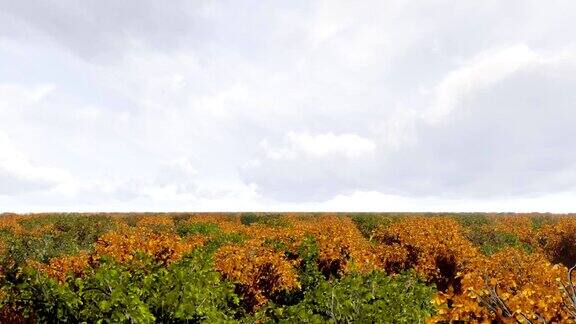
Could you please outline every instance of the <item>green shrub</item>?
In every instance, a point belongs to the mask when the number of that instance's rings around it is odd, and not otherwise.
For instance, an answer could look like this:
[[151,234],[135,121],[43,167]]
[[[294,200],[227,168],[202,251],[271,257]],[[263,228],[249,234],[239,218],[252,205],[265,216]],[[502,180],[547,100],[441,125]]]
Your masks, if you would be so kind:
[[324,278],[324,276],[318,267],[318,256],[319,252],[315,237],[309,236],[303,240],[302,244],[298,247],[297,256],[300,262],[297,268],[302,290],[304,291],[315,288]]
[[247,225],[256,224],[260,224],[269,226],[274,227],[284,227],[289,225],[289,222],[283,217],[279,214],[274,214],[272,213],[268,214],[247,213],[240,215],[240,220],[242,224]]
[[552,225],[558,222],[558,218],[551,215],[546,215],[538,214],[530,217],[531,223],[532,228],[536,230],[540,229],[542,226],[547,225]]
[[247,238],[243,234],[239,233],[218,233],[212,236],[204,245],[204,249],[209,252],[212,253],[222,246],[226,244],[238,244],[243,242]]
[[428,286],[411,274],[402,274],[393,278],[380,271],[375,271],[366,275],[352,274],[341,279],[333,281],[323,280],[313,289],[306,292],[303,300],[295,305],[283,307],[272,305],[258,315],[262,321],[275,321],[287,323],[305,322],[318,323],[324,322],[343,323],[355,322],[360,323],[421,323],[435,312],[432,302],[432,298],[435,291],[433,287]]
[[219,322],[231,320],[238,310],[239,298],[234,292],[234,285],[221,279],[220,274],[212,269],[211,254],[199,248],[194,253],[167,267],[154,263],[151,258],[141,256],[137,267],[127,267],[104,258],[98,267],[82,278],[69,277],[64,283],[60,283],[32,269],[26,268],[17,279],[9,283],[4,282],[3,286],[10,291],[5,300],[0,300],[0,305],[12,305],[27,318],[40,322],[103,322],[107,323],[128,322],[144,323],[161,322],[170,323],[187,321],[194,322]]
[[24,317],[42,323],[71,322],[110,323],[125,322],[152,323],[155,319],[142,298],[144,294],[142,287],[135,282],[131,272],[112,262],[105,262],[91,274],[84,278],[70,278],[62,284],[32,269],[25,269],[16,282],[11,283],[12,292],[5,304],[14,305],[21,310]]
[[197,250],[190,256],[166,268],[162,268],[144,278],[144,286],[147,293],[146,302],[155,316],[157,321],[162,322],[188,321],[195,322],[220,322],[232,320],[240,302],[239,298],[234,292],[234,285],[223,280],[218,272],[213,270],[209,254],[201,250]]
[[393,217],[389,216],[372,214],[356,214],[351,216],[351,218],[354,222],[364,237],[371,239],[374,230],[379,227],[384,226],[384,227],[388,226],[394,222],[397,217]]
[[464,214],[459,214],[451,216],[463,227],[466,228],[478,229],[484,225],[491,224],[495,222],[486,214],[472,213],[466,213]]
[[28,319],[33,319],[37,322],[50,322],[54,323],[63,322],[76,322],[80,321],[79,312],[82,301],[78,294],[67,284],[59,284],[56,280],[49,278],[33,269],[25,269],[17,278],[4,282],[3,288],[6,293],[2,297],[1,306],[9,307],[10,311],[14,315],[19,315]]
[[24,227],[30,230],[42,225],[53,224],[55,228],[52,232],[36,236],[31,234],[17,235],[6,232],[0,233],[2,240],[6,244],[6,249],[0,257],[0,269],[9,276],[13,275],[29,260],[34,260],[46,263],[52,258],[64,255],[72,255],[84,250],[92,250],[99,236],[114,228],[114,224],[109,216],[71,215],[65,214],[26,218],[20,221]]
[[473,231],[468,234],[469,238],[475,245],[479,246],[479,251],[486,255],[491,255],[505,248],[510,247],[523,249],[527,252],[532,252],[532,248],[529,244],[521,242],[518,236],[514,234],[500,231]]
[[111,217],[103,215],[66,214],[53,215],[37,217],[25,218],[20,221],[23,227],[30,230],[43,225],[54,224],[54,232],[49,234],[56,236],[66,236],[70,238],[82,249],[90,249],[99,237],[106,232],[116,227]]
[[6,251],[0,258],[0,262],[6,266],[2,269],[6,270],[9,263],[13,267],[23,266],[25,262],[31,259],[46,263],[50,259],[65,254],[75,254],[79,252],[81,248],[76,241],[73,236],[68,234],[60,235],[45,234],[37,237],[28,235],[20,236],[9,236],[4,239],[6,243]]
[[176,230],[178,234],[182,237],[190,235],[200,234],[207,235],[215,234],[220,232],[220,228],[216,224],[208,223],[194,223],[190,224],[184,224],[178,225]]
[[[317,287],[318,284],[326,279],[324,275],[320,270],[318,266],[318,247],[315,238],[311,236],[307,236],[302,242],[295,253],[284,249],[287,258],[294,261],[300,284],[300,289],[280,292],[271,296],[271,300],[278,305],[294,305],[302,301],[306,292]],[[279,248],[282,244],[278,244]]]
[[55,221],[54,225],[57,230],[67,235],[70,235],[80,248],[85,249],[90,249],[100,236],[116,227],[111,217],[97,215],[99,216],[83,215],[76,216],[64,216]]
[[95,270],[93,274],[83,279],[77,279],[74,284],[78,290],[77,293],[82,299],[82,307],[79,313],[83,320],[89,322],[94,322],[104,318],[106,322],[114,323],[123,322],[130,322],[147,323],[154,322],[155,318],[146,303],[145,299],[147,292],[142,286],[137,277],[134,277],[132,273],[126,269],[113,262],[106,262]]

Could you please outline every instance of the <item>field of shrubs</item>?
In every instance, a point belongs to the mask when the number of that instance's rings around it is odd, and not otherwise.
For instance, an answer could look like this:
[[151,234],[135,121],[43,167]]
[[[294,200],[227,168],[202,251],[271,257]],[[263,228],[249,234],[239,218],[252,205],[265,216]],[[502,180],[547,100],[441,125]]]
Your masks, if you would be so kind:
[[171,214],[0,214],[0,323],[89,322],[132,322],[136,323],[225,322],[311,322],[359,322],[410,323],[466,321],[544,323],[576,321],[576,296],[570,268],[576,263],[576,215],[525,214],[372,214],[175,213]]

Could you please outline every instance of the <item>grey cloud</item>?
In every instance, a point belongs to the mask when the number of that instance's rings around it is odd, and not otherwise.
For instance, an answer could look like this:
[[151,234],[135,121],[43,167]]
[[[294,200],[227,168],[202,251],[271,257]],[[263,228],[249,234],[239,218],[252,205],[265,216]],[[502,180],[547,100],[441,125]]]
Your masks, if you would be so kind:
[[49,189],[55,186],[57,184],[53,181],[39,178],[28,178],[15,174],[9,170],[2,169],[0,165],[0,195],[8,195],[10,196]]
[[209,30],[198,31],[196,27],[201,22],[202,18],[198,13],[204,6],[204,2],[196,2],[192,5],[187,1],[172,1],[168,3],[153,1],[66,1],[0,1],[0,9],[4,14],[8,14],[18,18],[33,28],[47,35],[56,42],[68,48],[83,57],[90,58],[96,58],[100,56],[115,55],[121,54],[122,50],[130,46],[132,42],[140,42],[152,47],[165,48],[172,48],[180,46],[181,37],[194,32],[196,38],[209,37]]
[[576,66],[572,60],[556,63],[540,63],[528,65],[488,88],[479,90],[464,97],[449,117],[447,124],[433,126],[422,124],[419,128],[419,142],[416,146],[404,149],[383,164],[383,181],[391,186],[397,186],[411,193],[439,194],[443,193],[491,196],[506,194],[522,194],[575,188],[576,156],[573,140],[576,136],[576,130],[573,126],[576,122],[576,94],[573,90],[576,86]]
[[[339,159],[312,159],[301,158],[292,160],[263,160],[260,165],[246,167],[241,169],[242,178],[248,183],[253,183],[257,185],[259,191],[262,195],[282,201],[295,202],[305,202],[326,200],[337,194],[346,194],[357,190],[373,188],[375,184],[370,178],[370,174],[363,174],[366,169],[365,165],[370,163],[365,161],[347,161]],[[373,170],[373,166],[368,168]]]
[[432,123],[419,117],[415,119],[416,142],[403,144],[399,149],[387,150],[381,145],[377,156],[353,161],[306,159],[270,159],[260,155],[258,165],[247,168],[244,172],[245,180],[255,182],[263,192],[282,200],[316,200],[357,190],[370,190],[410,196],[487,197],[510,196],[572,190],[576,189],[576,152],[573,140],[576,136],[576,92],[576,61],[572,58],[547,61],[540,60],[527,65],[488,86],[469,91],[462,95],[450,114],[441,123]]
[[[105,62],[120,60],[125,51],[135,48],[143,48],[162,51],[204,49],[209,54],[222,49],[231,50],[241,55],[247,55],[256,60],[265,59],[275,40],[269,29],[280,26],[277,19],[290,12],[301,14],[308,11],[300,7],[307,2],[291,2],[275,6],[267,3],[247,1],[243,2],[186,1],[182,0],[163,2],[150,0],[136,1],[91,0],[85,1],[40,1],[36,0],[18,1],[0,0],[0,12],[9,19],[0,24],[4,32],[0,31],[0,35],[25,37],[32,38],[38,32],[83,58]],[[15,25],[31,27],[28,35]]]

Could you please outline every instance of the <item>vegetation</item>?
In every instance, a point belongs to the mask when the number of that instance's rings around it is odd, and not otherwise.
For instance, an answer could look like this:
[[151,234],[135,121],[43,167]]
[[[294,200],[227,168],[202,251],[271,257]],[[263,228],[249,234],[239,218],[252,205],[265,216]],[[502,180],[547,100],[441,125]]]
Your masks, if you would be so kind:
[[279,214],[264,213],[212,214],[177,214],[68,214],[0,215],[0,323],[59,322],[133,322],[138,323],[225,322],[307,322],[362,323],[366,322],[399,323],[468,321],[533,322],[576,322],[576,293],[571,268],[576,262],[576,219],[569,215],[530,214],[524,215],[500,214]]

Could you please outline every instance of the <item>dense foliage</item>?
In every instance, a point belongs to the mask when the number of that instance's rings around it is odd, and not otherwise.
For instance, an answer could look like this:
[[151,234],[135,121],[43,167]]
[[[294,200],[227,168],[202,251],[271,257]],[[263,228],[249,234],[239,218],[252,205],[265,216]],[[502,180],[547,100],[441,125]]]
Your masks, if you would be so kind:
[[533,322],[576,322],[576,294],[568,268],[576,263],[576,221],[571,215],[405,214],[282,214],[274,213],[213,214],[70,214],[0,215],[0,323],[57,322],[168,322],[287,322],[360,322],[402,323],[468,321]]

